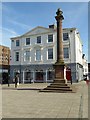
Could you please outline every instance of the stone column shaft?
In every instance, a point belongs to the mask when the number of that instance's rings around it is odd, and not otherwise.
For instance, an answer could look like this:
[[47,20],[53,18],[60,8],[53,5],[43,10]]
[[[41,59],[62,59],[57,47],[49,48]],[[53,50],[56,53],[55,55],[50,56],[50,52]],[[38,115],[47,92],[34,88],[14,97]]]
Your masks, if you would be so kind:
[[63,54],[63,47],[62,34],[63,34],[62,27],[62,21],[64,18],[62,14],[63,13],[59,8],[56,13],[58,15],[56,16],[55,17],[55,18],[57,22],[57,62],[55,63],[64,63]]
[[63,49],[62,36],[62,20],[58,20],[57,23],[57,62],[63,62],[64,61],[63,58]]

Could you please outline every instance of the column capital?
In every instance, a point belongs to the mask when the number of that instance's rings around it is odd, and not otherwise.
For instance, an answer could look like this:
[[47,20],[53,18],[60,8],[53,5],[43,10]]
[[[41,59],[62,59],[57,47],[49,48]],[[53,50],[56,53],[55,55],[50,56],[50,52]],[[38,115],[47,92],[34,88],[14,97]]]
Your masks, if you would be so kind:
[[63,20],[64,18],[62,14],[63,14],[62,10],[59,8],[58,7],[56,14],[58,15],[54,17],[56,18],[55,19],[58,21],[59,20]]

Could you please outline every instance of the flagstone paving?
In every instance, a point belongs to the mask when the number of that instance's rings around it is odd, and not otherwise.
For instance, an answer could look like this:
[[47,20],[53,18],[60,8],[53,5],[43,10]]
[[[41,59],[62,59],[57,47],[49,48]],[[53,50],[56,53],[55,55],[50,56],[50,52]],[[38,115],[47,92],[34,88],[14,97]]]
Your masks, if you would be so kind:
[[10,87],[7,86],[9,85],[2,85],[2,117],[5,118],[88,118],[88,87],[85,82],[86,81],[81,81],[83,82],[75,83],[72,85],[75,86],[77,90],[76,93],[50,93],[38,92],[40,91],[36,89],[41,89],[46,87],[49,84],[47,83],[40,83],[24,84],[20,84],[18,88],[33,88],[33,90],[17,90],[14,88],[14,84],[10,85]]

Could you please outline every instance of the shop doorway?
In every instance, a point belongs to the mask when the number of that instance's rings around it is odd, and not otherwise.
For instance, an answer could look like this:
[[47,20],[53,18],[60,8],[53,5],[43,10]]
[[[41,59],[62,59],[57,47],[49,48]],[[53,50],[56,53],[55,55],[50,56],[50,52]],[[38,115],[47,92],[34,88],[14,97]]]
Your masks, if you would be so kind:
[[27,83],[31,83],[33,78],[32,76],[32,72],[29,70],[28,70],[24,72],[24,82]]
[[2,74],[2,84],[7,84],[8,82],[8,73],[4,72]]
[[36,71],[35,76],[35,81],[38,82],[43,82],[44,80],[43,78],[44,74],[43,76],[43,71]]

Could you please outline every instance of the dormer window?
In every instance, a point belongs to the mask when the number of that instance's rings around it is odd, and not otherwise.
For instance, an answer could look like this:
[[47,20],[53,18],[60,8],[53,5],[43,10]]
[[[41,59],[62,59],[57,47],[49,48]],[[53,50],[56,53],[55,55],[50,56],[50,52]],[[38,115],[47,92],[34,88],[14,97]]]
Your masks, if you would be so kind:
[[30,45],[30,38],[26,38],[26,45]]
[[20,41],[18,40],[16,40],[16,46],[20,46]]
[[40,45],[41,41],[41,36],[38,36],[37,39],[37,43],[39,43]]

